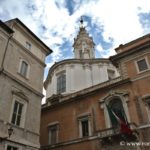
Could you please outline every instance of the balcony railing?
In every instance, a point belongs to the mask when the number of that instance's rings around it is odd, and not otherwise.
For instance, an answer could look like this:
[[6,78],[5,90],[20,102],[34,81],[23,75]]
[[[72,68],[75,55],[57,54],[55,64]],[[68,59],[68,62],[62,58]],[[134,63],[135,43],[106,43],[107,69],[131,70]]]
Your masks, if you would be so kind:
[[98,137],[101,138],[110,137],[115,135],[119,135],[120,133],[120,132],[119,128],[109,128],[102,130],[98,131]]
[[[122,136],[120,137],[128,136],[120,132],[120,128],[118,127],[113,127],[111,128],[107,128],[102,130],[98,130],[97,133],[98,137],[101,139],[106,138],[113,137]],[[139,134],[137,130],[137,125],[135,123],[131,123],[129,124],[131,131],[132,129],[133,134],[132,132],[132,135],[129,135],[134,138],[136,138],[134,137],[139,135]]]

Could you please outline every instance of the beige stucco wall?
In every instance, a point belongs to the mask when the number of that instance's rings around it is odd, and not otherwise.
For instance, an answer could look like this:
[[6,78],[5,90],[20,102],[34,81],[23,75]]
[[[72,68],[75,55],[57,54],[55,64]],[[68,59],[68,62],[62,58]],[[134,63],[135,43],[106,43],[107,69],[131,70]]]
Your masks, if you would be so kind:
[[15,38],[18,42],[19,41],[20,44],[26,48],[26,42],[29,42],[31,44],[31,48],[30,52],[32,53],[42,61],[44,62],[45,60],[45,56],[43,52],[41,50],[39,46],[35,41],[32,37],[31,39],[31,35],[30,37],[25,31],[23,34],[19,27],[15,26],[14,26],[13,30],[15,31],[14,36],[14,40]]
[[[10,73],[17,78],[23,82],[24,82],[33,88],[40,92],[42,92],[43,82],[43,77],[44,71],[43,67],[45,67],[41,64],[28,53],[24,50],[18,45],[12,41],[11,41],[8,47],[7,52],[5,59],[4,66],[5,70]],[[29,73],[28,78],[25,78],[19,74],[19,67],[21,60],[26,60],[29,65]]]
[[0,69],[1,67],[2,61],[4,54],[5,49],[9,35],[3,30],[2,29],[1,27],[0,29]]
[[[21,30],[13,29],[15,32],[10,40],[8,44],[8,49],[6,45],[9,36],[2,28],[0,31],[0,67],[4,58],[3,72],[1,69],[3,68],[0,68],[0,138],[8,136],[8,129],[11,125],[13,127],[14,131],[13,135],[11,136],[9,140],[5,139],[0,145],[0,150],[6,150],[7,145],[10,144],[17,147],[22,150],[37,150],[40,148],[39,139],[40,122],[41,104],[42,96],[43,82],[44,68],[45,66],[44,61],[46,56],[46,52],[40,48],[43,48],[38,44],[36,44],[40,41],[32,41],[32,35],[26,36],[31,33],[25,33],[28,31]],[[12,115],[14,103],[15,100],[21,101],[24,105],[23,106],[20,126],[14,125],[11,122]],[[29,66],[29,73],[27,78],[23,77],[19,72],[20,60],[25,60]],[[25,48],[26,41],[28,41],[32,44],[31,52]],[[4,52],[6,53],[5,58],[4,56]]]

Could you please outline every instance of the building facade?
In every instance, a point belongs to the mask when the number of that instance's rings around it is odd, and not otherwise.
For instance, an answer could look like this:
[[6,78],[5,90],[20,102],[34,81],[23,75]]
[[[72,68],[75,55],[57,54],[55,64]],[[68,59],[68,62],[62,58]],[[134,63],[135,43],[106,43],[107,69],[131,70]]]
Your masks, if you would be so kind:
[[[41,144],[41,150],[77,150],[81,149],[92,150],[111,150],[115,149],[120,150],[149,150],[150,146],[148,142],[150,141],[150,86],[149,87],[150,79],[150,36],[149,34],[124,45],[120,45],[116,50],[117,54],[106,60],[114,67],[120,72],[120,76],[117,75],[112,78],[105,78],[109,74],[105,75],[105,69],[102,70],[105,79],[101,82],[93,84],[88,86],[84,83],[83,87],[73,92],[63,93],[64,91],[52,94],[49,89],[50,84],[52,83],[56,85],[61,82],[53,81],[52,77],[57,75],[54,69],[57,68],[58,63],[56,64],[50,69],[48,77],[45,84],[47,92],[47,102],[42,106],[41,123],[41,136],[40,140]],[[85,53],[89,52],[89,56],[85,54],[86,59],[79,59],[78,61],[82,62],[91,61],[92,67],[94,67],[94,62],[97,60],[93,58],[93,48],[91,53],[87,50]],[[131,132],[130,134],[121,131],[121,122],[126,123]],[[119,119],[116,122],[112,117],[109,111],[109,107]],[[80,76],[75,78],[73,84],[81,82],[83,78]],[[78,52],[75,56],[80,58],[80,48],[77,48]],[[88,56],[92,57],[93,61],[89,58]],[[76,76],[81,73],[77,72]],[[72,74],[68,77],[72,78]],[[137,147],[136,143],[140,143]],[[132,146],[131,142],[135,143]],[[89,47],[84,45],[83,47]],[[96,76],[100,78],[102,76]],[[77,40],[75,40],[75,45]],[[104,65],[104,64],[100,61]]]
[[[43,97],[42,91],[43,89],[43,81],[45,62],[45,57],[53,51],[45,45],[38,37],[23,24],[18,18],[4,22],[0,21],[0,150],[37,150],[40,148],[39,139],[40,120],[41,106],[41,101]],[[8,129],[11,127],[13,130],[12,136],[8,137]]]

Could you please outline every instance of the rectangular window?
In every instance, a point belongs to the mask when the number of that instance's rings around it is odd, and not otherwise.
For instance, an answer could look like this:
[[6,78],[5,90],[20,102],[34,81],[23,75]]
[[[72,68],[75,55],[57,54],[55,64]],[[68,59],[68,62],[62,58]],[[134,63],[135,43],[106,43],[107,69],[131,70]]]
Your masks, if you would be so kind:
[[23,104],[22,104],[17,101],[15,101],[13,111],[11,123],[16,124],[14,125],[20,126],[21,118],[23,106]]
[[58,125],[52,125],[54,126],[50,126],[49,129],[49,144],[56,144],[57,142],[57,137],[58,129]]
[[91,128],[90,124],[89,115],[87,116],[81,116],[78,118],[79,124],[79,136],[82,137],[87,137],[91,135]]
[[137,60],[137,64],[139,72],[141,72],[147,70],[148,70],[148,66],[145,58],[143,59],[142,59],[138,61]]
[[19,150],[17,149],[19,148],[15,147],[8,145],[7,148],[7,150]]
[[89,129],[88,118],[87,120],[83,120],[81,121],[82,133],[82,137],[90,136],[89,135]]
[[26,42],[26,48],[29,50],[31,50],[31,44],[28,42]]
[[147,112],[148,120],[149,123],[150,121],[150,94],[143,96],[143,100],[146,105],[145,104],[146,107],[145,108]]
[[108,75],[108,79],[110,80],[114,78],[115,76],[115,71],[113,70],[108,69],[107,71]]
[[25,78],[27,76],[28,66],[28,64],[24,61],[21,62],[20,74],[24,76]]
[[58,95],[60,93],[62,93],[66,91],[66,77],[65,73],[61,73],[63,74],[58,75],[57,80],[57,91]]

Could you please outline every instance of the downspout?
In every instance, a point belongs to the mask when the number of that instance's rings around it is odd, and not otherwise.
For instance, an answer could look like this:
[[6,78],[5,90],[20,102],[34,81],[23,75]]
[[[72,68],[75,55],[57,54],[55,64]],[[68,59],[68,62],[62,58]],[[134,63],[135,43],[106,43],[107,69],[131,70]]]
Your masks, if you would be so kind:
[[[13,34],[14,33],[10,34],[9,38],[8,38],[6,46],[4,52],[4,54],[1,65],[0,75],[3,73],[4,69],[4,63],[6,55],[8,48],[9,43],[12,37],[13,37]],[[18,23],[17,22],[13,23],[13,24],[11,28],[13,29],[13,27]]]
[[4,63],[6,55],[6,51],[7,53],[9,43],[13,35],[14,34],[11,34],[8,39],[7,42],[4,52],[4,54],[1,65],[0,76],[4,70]]

